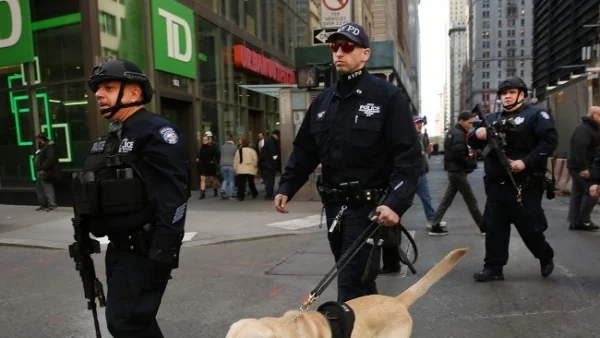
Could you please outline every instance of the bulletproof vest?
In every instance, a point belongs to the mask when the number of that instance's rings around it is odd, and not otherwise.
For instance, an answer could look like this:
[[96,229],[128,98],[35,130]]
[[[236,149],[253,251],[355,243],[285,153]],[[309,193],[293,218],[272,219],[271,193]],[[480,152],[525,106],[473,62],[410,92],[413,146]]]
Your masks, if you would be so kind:
[[115,127],[111,126],[112,131],[108,135],[99,137],[94,143],[84,163],[83,169],[72,176],[72,187],[73,203],[76,214],[101,218],[125,214],[142,212],[148,204],[145,186],[142,175],[135,165],[138,156],[132,152],[119,154],[118,150],[121,143],[120,126]]
[[503,139],[506,152],[509,157],[511,152],[524,152],[528,153],[533,150],[536,144],[535,134],[533,129],[526,123],[518,123],[520,119],[525,119],[517,114],[508,116],[503,114],[500,114],[498,122],[495,126]]

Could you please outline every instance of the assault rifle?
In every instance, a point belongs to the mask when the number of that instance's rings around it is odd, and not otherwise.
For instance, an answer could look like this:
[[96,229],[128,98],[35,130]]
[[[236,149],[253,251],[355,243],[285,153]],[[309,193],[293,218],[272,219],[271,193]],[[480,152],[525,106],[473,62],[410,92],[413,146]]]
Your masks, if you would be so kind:
[[[517,184],[512,173],[512,168],[509,160],[504,150],[504,141],[495,128],[487,123],[487,116],[479,103],[472,109],[472,113],[478,115],[481,121],[481,127],[486,128],[487,134],[487,144],[482,153],[485,158],[491,151],[495,152],[501,164],[505,169],[513,185],[517,192],[517,202],[522,206],[522,197],[521,195],[522,187]],[[501,123],[499,118],[498,121]]]
[[84,295],[88,302],[88,310],[92,311],[95,329],[97,338],[101,338],[101,334],[99,325],[95,300],[98,299],[100,307],[105,307],[105,299],[103,287],[96,275],[93,259],[91,257],[92,254],[101,252],[100,248],[100,244],[98,240],[90,238],[89,223],[76,214],[72,220],[72,224],[74,228],[74,236],[75,242],[69,246],[69,255],[75,262],[76,269],[79,273],[83,283]]

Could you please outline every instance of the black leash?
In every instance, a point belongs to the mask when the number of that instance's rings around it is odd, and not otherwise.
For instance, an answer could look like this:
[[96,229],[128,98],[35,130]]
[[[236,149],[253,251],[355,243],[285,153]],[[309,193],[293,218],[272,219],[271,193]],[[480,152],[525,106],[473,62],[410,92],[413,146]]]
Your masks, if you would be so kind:
[[[300,308],[297,316],[307,310],[320,296],[337,276],[342,269],[347,265],[358,252],[367,242],[368,239],[373,237],[382,226],[382,225],[373,220],[369,225],[344,253],[330,271],[325,275],[311,292],[308,299],[303,304]],[[412,262],[408,258],[404,252],[398,247],[399,254],[401,262],[404,263],[415,275],[416,271],[413,265],[416,261],[418,256],[418,251],[414,239],[402,225],[399,222],[396,226],[400,231],[406,235],[415,252],[415,257]],[[382,197],[377,205],[377,206],[381,205],[389,193],[389,189]],[[373,212],[367,217],[379,216],[379,212]],[[373,243],[374,247],[378,243]]]
[[352,244],[345,252],[334,266],[321,280],[311,292],[308,299],[303,304],[300,309],[299,314],[307,310],[318,298],[336,277],[339,273],[351,260],[366,243],[367,239],[373,236],[375,233],[382,225],[374,221],[367,227],[367,228]]

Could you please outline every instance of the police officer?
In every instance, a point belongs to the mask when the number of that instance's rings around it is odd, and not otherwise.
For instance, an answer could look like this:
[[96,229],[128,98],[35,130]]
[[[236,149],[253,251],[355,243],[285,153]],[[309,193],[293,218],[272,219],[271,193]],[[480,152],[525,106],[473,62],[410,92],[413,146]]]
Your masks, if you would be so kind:
[[[303,185],[319,163],[322,163],[322,182],[319,186],[319,191],[325,207],[330,246],[336,261],[371,222],[368,217],[386,187],[390,187],[391,193],[376,210],[379,214],[372,218],[385,226],[395,226],[412,203],[421,169],[421,153],[409,106],[400,89],[388,82],[369,74],[365,65],[371,54],[368,36],[363,27],[355,23],[348,23],[329,37],[329,47],[340,78],[336,85],[325,89],[312,103],[295,138],[293,150],[279,184],[279,190],[274,201],[278,212],[287,212],[286,205]],[[357,254],[338,275],[338,301],[343,302],[362,296],[376,293],[375,274],[363,282],[363,275],[372,245],[363,246]]]
[[112,60],[99,65],[94,68],[88,82],[90,90],[94,92],[102,116],[111,122],[109,135],[98,137],[85,161],[83,171],[93,175],[99,196],[90,196],[89,200],[98,205],[84,207],[83,218],[89,220],[91,231],[95,236],[107,235],[110,240],[106,254],[107,291],[106,318],[109,331],[115,337],[163,337],[156,316],[172,270],[178,266],[179,252],[183,237],[187,201],[189,197],[188,180],[188,160],[185,144],[177,127],[164,118],[145,109],[144,105],[151,101],[153,94],[151,83],[137,65],[125,60]]
[[[523,103],[528,94],[526,85],[522,79],[514,77],[506,79],[499,84],[497,95],[501,98],[503,108],[501,112],[490,114],[487,119],[488,125],[495,129],[503,140],[502,146],[511,168],[505,168],[501,163],[497,152],[493,151],[487,153],[484,160],[488,203],[490,224],[486,224],[486,252],[484,270],[473,275],[477,281],[484,282],[504,279],[503,266],[508,262],[509,252],[510,224],[514,224],[527,247],[540,262],[542,276],[546,277],[552,273],[554,266],[553,262],[554,252],[545,239],[544,232],[547,228],[547,221],[541,205],[545,184],[545,175],[548,156],[552,154],[557,144],[557,133],[552,117],[541,108]],[[484,127],[478,129],[470,141],[474,147],[483,148],[489,135]],[[509,176],[513,176],[516,183],[516,188]],[[518,201],[520,188],[522,203]]]

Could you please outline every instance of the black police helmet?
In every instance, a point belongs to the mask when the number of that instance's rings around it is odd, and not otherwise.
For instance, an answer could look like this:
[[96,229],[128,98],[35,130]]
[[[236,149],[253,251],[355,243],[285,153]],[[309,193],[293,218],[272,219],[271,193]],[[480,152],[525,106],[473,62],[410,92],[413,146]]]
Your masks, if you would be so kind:
[[142,89],[143,99],[139,104],[145,104],[151,102],[153,95],[153,88],[148,78],[137,65],[129,61],[116,59],[118,60],[114,60],[108,61],[94,67],[88,81],[89,88],[95,93],[100,83],[111,81],[119,81],[123,83],[131,82],[132,83],[139,83]]
[[511,77],[504,80],[499,84],[497,94],[499,97],[505,90],[512,89],[516,89],[520,90],[524,92],[524,97],[528,97],[528,90],[527,86],[523,80],[521,78],[517,77]]

